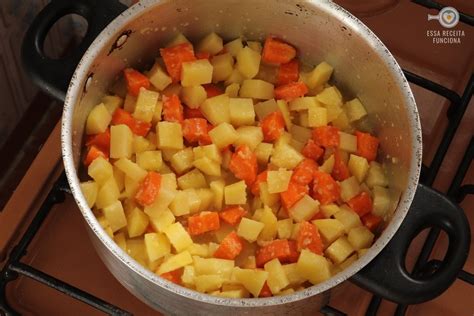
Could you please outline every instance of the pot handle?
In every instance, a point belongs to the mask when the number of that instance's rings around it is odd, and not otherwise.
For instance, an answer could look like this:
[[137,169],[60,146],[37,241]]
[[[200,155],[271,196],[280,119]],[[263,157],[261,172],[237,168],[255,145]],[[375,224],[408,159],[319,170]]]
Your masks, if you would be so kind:
[[[65,99],[66,92],[71,78],[78,63],[89,46],[100,32],[116,17],[127,8],[117,0],[76,0],[72,1],[52,0],[34,19],[26,32],[22,45],[21,52],[23,65],[28,74],[30,74],[33,82],[50,95],[62,101]],[[76,14],[80,15],[86,19],[88,24],[88,29],[82,41],[77,48],[65,57],[58,59],[51,59],[44,54],[43,48],[45,39],[50,29],[60,18],[70,14]]]
[[[387,245],[376,258],[350,279],[361,287],[370,291],[379,296],[394,302],[405,305],[421,303],[432,299],[444,292],[455,280],[458,274],[463,267],[468,255],[470,244],[470,230],[468,221],[463,210],[444,195],[424,185],[419,184],[411,207],[399,229]],[[431,227],[436,227],[446,232],[449,238],[449,245],[445,257],[434,272],[421,275],[414,275],[408,272],[405,267],[405,258],[411,242],[416,235],[422,230]]]

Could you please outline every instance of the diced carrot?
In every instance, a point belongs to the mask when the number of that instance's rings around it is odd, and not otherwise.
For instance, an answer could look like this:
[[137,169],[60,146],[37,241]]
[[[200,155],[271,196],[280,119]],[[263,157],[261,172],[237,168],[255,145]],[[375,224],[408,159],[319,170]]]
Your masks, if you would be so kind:
[[360,217],[362,217],[367,214],[372,212],[372,200],[370,196],[367,192],[364,191],[359,194],[351,199],[347,203],[351,209],[355,211]]
[[143,136],[143,137],[147,135],[151,128],[151,123],[150,123],[136,119],[134,119],[133,124],[130,128],[131,128],[132,132],[138,136]]
[[269,114],[261,121],[261,126],[265,142],[271,142],[276,140],[283,134],[285,125],[284,119],[282,114],[279,110]]
[[124,75],[127,85],[127,92],[134,96],[138,96],[141,87],[147,89],[150,87],[150,82],[148,78],[144,75],[136,70],[135,70],[131,68],[126,68],[124,71]]
[[212,144],[212,140],[210,137],[209,132],[215,127],[208,123],[207,126],[207,133],[203,134],[199,139],[198,141],[200,146],[203,146]]
[[313,185],[313,198],[317,199],[321,204],[328,204],[336,201],[339,199],[341,190],[339,184],[328,174],[318,170],[313,174],[314,178]]
[[205,84],[203,86],[207,94],[207,98],[209,98],[223,94],[224,92],[222,89],[217,86],[213,84]]
[[301,184],[305,185],[309,184],[313,180],[313,176],[314,172],[318,170],[318,166],[316,162],[314,160],[308,159],[304,159],[302,162],[297,165],[293,171],[292,178],[291,177],[292,180]]
[[219,213],[219,217],[225,222],[233,226],[237,225],[240,221],[243,216],[247,213],[241,206],[231,206],[220,212]]
[[186,106],[185,108],[184,106],[184,117],[185,119],[194,118],[204,118],[204,117],[200,109],[192,109]]
[[207,134],[208,136],[207,124],[208,126],[207,120],[202,118],[194,118],[190,119],[186,119],[183,121],[182,128],[183,136],[188,142],[193,143],[198,142],[201,138],[206,136]]
[[315,142],[313,139],[309,139],[307,143],[305,145],[302,150],[302,154],[306,157],[313,160],[317,161],[322,157],[324,153],[324,149],[317,144]]
[[285,239],[277,239],[270,242],[266,245],[260,248],[256,252],[256,263],[257,267],[261,267],[267,262],[277,257],[281,262],[288,262],[293,254],[292,251],[291,246],[289,241]]
[[293,240],[289,240],[288,242],[289,244],[290,250],[290,254],[287,259],[282,259],[282,262],[287,263],[294,263],[298,261],[299,256],[300,252],[298,251],[297,242]]
[[287,101],[290,101],[296,98],[304,96],[308,92],[308,88],[305,83],[301,82],[292,82],[287,84],[279,86],[274,90],[275,98],[278,99],[283,99]]
[[278,70],[277,79],[277,85],[284,85],[289,83],[298,81],[299,75],[299,64],[297,59],[294,59],[289,62],[284,64],[281,64]]
[[334,156],[335,160],[333,169],[331,174],[334,179],[338,181],[342,181],[350,177],[350,173],[349,169],[347,165],[343,160],[341,151],[337,148],[334,153]]
[[312,133],[312,137],[316,144],[317,144],[323,147],[338,147],[340,142],[339,129],[335,127],[331,126],[320,126],[322,127],[317,127],[313,129]]
[[206,52],[196,52],[196,59],[200,60],[201,59],[208,59],[209,61],[211,54],[207,52]]
[[267,281],[266,280],[262,288],[258,297],[262,298],[265,297],[271,297],[273,295],[270,288],[269,287],[267,283]]
[[219,216],[217,212],[202,212],[197,215],[192,216],[188,218],[188,230],[190,235],[199,235],[210,231],[217,230],[220,228]]
[[108,153],[110,149],[110,130],[108,127],[105,132],[89,136],[89,137],[86,143],[86,146],[90,146],[94,145],[95,146],[103,151]]
[[183,273],[184,269],[182,268],[181,268],[168,272],[164,273],[160,275],[161,277],[168,280],[169,281],[179,285],[181,284],[181,277]]
[[229,169],[237,178],[246,181],[247,186],[251,186],[254,182],[256,180],[258,169],[257,159],[256,156],[246,144],[238,146],[233,154],[229,163]]
[[378,138],[371,135],[371,134],[358,131],[356,131],[355,134],[357,138],[357,155],[361,156],[365,158],[370,162],[376,159],[379,142]]
[[320,211],[318,212],[312,217],[310,221],[316,220],[319,219],[324,219],[326,218],[323,213],[323,212]]
[[376,231],[382,221],[382,218],[378,216],[369,213],[361,217],[361,220],[364,225],[370,230],[373,232]]
[[252,184],[251,191],[254,196],[258,196],[260,193],[260,184],[267,181],[268,170],[262,171],[264,172],[259,173],[254,183]]
[[178,123],[182,122],[184,118],[183,111],[183,107],[179,98],[176,94],[172,94],[170,97],[164,96],[163,97],[163,114],[164,120],[171,122],[178,122]]
[[283,205],[286,209],[292,208],[291,207],[308,193],[309,189],[307,185],[304,185],[299,183],[295,181],[290,180],[287,191],[283,192],[280,193],[280,197]]
[[88,150],[86,155],[84,159],[84,164],[85,166],[89,166],[93,161],[99,157],[102,157],[108,160],[108,154],[103,151],[94,145],[91,145]]
[[145,232],[148,233],[154,233],[156,232],[152,225],[150,223],[147,227]]
[[296,49],[290,45],[278,39],[268,36],[265,41],[262,54],[262,61],[271,64],[282,64],[290,62],[296,55]]
[[149,171],[146,176],[141,182],[139,186],[138,190],[135,196],[135,198],[140,205],[145,206],[151,205],[155,200],[159,192],[161,184],[161,175],[158,173],[153,171]]
[[189,43],[182,43],[171,47],[160,49],[160,53],[162,57],[166,67],[168,73],[174,82],[179,82],[181,78],[182,63],[196,60],[194,53],[193,46]]
[[304,221],[299,224],[299,228],[297,236],[297,245],[299,252],[303,249],[307,249],[311,251],[316,254],[321,255],[323,252],[323,244],[319,233],[315,225],[306,221]]
[[224,259],[233,260],[239,255],[243,248],[243,243],[235,231],[233,231],[225,237],[221,242],[217,249],[214,253],[213,257]]
[[146,136],[149,131],[151,127],[151,123],[150,123],[135,119],[130,113],[118,107],[113,114],[111,124],[114,125],[125,124],[131,129],[133,133],[139,136]]

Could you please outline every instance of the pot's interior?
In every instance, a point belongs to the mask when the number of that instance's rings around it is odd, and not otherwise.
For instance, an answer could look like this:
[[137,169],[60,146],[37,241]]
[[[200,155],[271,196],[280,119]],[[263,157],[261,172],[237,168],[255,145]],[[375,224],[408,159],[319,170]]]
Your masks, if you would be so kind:
[[[127,11],[96,40],[81,63],[68,93],[66,111],[72,111],[71,122],[66,121],[64,127],[73,129],[71,133],[64,134],[73,138],[65,142],[72,141],[72,154],[75,167],[79,166],[84,125],[87,115],[92,107],[97,104],[123,69],[130,66],[139,68],[152,62],[159,54],[159,50],[180,31],[191,40],[198,40],[213,30],[228,40],[241,36],[245,39],[262,40],[269,33],[285,39],[297,47],[304,62],[313,65],[325,60],[335,68],[333,79],[347,97],[357,96],[367,108],[374,131],[380,138],[382,156],[389,170],[390,185],[394,192],[393,210],[395,210],[400,192],[402,201],[385,233],[373,247],[372,258],[385,245],[398,227],[408,209],[417,180],[421,158],[421,136],[416,108],[407,83],[401,75],[400,69],[387,50],[364,25],[334,4],[311,1],[269,0],[228,0],[224,1],[198,0],[175,0],[171,1],[142,1],[131,10]],[[121,47],[111,50],[118,38],[125,33],[130,35],[122,36],[120,44],[126,39]],[[66,148],[65,159],[70,159],[71,148]],[[343,275],[339,281],[351,275]]]

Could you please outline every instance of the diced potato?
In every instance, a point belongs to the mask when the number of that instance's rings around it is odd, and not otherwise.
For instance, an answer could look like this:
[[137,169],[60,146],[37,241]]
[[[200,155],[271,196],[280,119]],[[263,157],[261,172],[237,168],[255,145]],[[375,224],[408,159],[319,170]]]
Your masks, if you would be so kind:
[[306,111],[303,111],[299,112],[297,123],[298,124],[303,127],[308,128],[309,126],[309,121],[308,112]]
[[139,186],[139,182],[127,176],[125,176],[124,181],[124,189],[123,196],[121,197],[130,198],[134,198],[135,196]]
[[357,250],[365,248],[369,248],[372,244],[374,239],[374,235],[369,229],[364,226],[357,226],[359,227],[352,228],[349,232],[347,238],[348,241],[352,246],[355,250]]
[[117,244],[122,250],[127,251],[126,240],[125,234],[122,232],[120,232],[114,235],[114,240]]
[[254,151],[257,147],[263,140],[263,133],[261,127],[255,126],[243,126],[241,127],[240,127],[236,130],[238,137],[234,142],[233,144],[236,146],[243,145],[243,144],[248,145],[251,150]]
[[185,43],[190,43],[189,41],[182,33],[178,33],[174,38],[172,41],[167,44],[167,47],[170,47]]
[[289,145],[295,149],[300,152],[302,151],[305,145],[305,144],[294,139],[291,139]]
[[122,158],[130,158],[132,154],[133,146],[133,133],[127,125],[121,124],[119,125],[114,125],[110,127],[110,157],[115,159]]
[[137,153],[136,156],[136,161],[139,167],[146,170],[153,171],[159,171],[161,168],[163,163],[162,156],[160,151],[143,151],[145,152]]
[[343,111],[342,107],[336,104],[321,104],[326,108],[327,112],[327,120],[328,122],[332,122],[338,118],[339,116]]
[[308,110],[308,123],[309,127],[315,127],[326,126],[328,122],[328,118],[327,109],[323,107],[316,106],[314,107],[310,107]]
[[225,182],[222,180],[211,181],[210,186],[211,190],[213,194],[212,204],[215,209],[217,210],[221,210],[224,198],[224,192]]
[[343,130],[347,131],[351,129],[351,126],[348,118],[345,112],[343,110],[338,116],[336,119],[332,120],[333,125],[341,130]]
[[197,169],[194,169],[183,175],[178,178],[178,184],[179,188],[183,190],[191,188],[197,189],[201,188],[205,188],[207,187],[207,183],[205,178],[203,174]]
[[181,84],[177,83],[173,83],[168,86],[162,91],[162,95],[169,96],[173,94],[180,96],[181,94],[182,88],[183,88]]
[[207,96],[207,94],[205,90],[201,85],[196,85],[198,86],[183,87],[182,91],[181,92],[181,98],[183,101],[189,108],[194,109],[199,108],[200,105],[206,100]]
[[263,229],[265,225],[263,223],[243,217],[238,227],[237,233],[238,235],[246,240],[251,243],[257,240],[258,236],[261,232]]
[[181,174],[185,172],[190,170],[193,166],[194,156],[192,148],[189,147],[179,151],[172,156],[170,162],[173,169],[179,174]]
[[338,106],[342,106],[342,96],[335,86],[331,86],[326,88],[316,96],[316,100],[324,104],[330,104]]
[[279,292],[290,284],[285,272],[283,269],[281,264],[277,258],[276,258],[264,264],[264,268],[268,273],[267,283],[272,293],[275,294],[279,293]]
[[187,194],[187,197],[190,208],[190,212],[191,214],[195,213],[199,211],[201,206],[201,201],[200,197],[195,189],[187,189],[183,191]]
[[348,166],[350,173],[357,178],[357,180],[361,183],[363,182],[366,176],[369,169],[369,163],[368,163],[366,158],[351,154],[349,159]]
[[260,53],[257,52],[248,47],[244,47],[238,52],[236,56],[237,64],[236,68],[237,68],[239,72],[247,78],[250,79],[256,76],[259,70],[261,58]]
[[137,99],[137,97],[129,94],[127,94],[125,98],[124,105],[124,110],[130,113],[133,113],[134,111]]
[[198,43],[196,47],[198,52],[205,52],[214,55],[222,51],[223,47],[223,41],[221,37],[215,33],[214,32],[209,34],[205,37]]
[[254,152],[257,158],[257,161],[262,164],[267,164],[273,152],[273,145],[274,144],[261,142],[256,148]]
[[102,98],[102,102],[107,109],[110,114],[113,115],[113,114],[117,108],[122,106],[123,102],[123,99],[118,96],[114,95],[107,95]]
[[181,85],[184,87],[188,87],[211,83],[213,76],[213,67],[210,62],[206,59],[201,59],[195,61],[182,63],[181,80]]
[[291,141],[292,137],[292,135],[288,132],[284,131],[280,137],[278,138],[274,144],[275,148],[281,145],[289,145]]
[[111,121],[112,116],[107,109],[103,103],[99,103],[101,104],[95,106],[88,115],[86,123],[86,134],[89,135],[101,133],[105,132]]
[[243,45],[242,40],[240,37],[236,39],[225,44],[224,47],[226,51],[234,57],[236,57],[240,50],[243,49]]
[[[240,84],[236,83],[231,83],[231,84],[227,86],[224,93],[230,97],[231,98],[237,98],[239,94],[240,86]],[[253,107],[252,105],[252,109],[253,111]]]
[[275,237],[277,233],[277,218],[273,212],[272,213],[272,209],[267,206],[265,206],[262,210],[260,216],[261,217],[257,220],[264,224],[264,228],[263,229],[260,233],[258,237],[259,240],[264,241],[269,241],[275,239]]
[[115,232],[120,229],[126,226],[127,224],[127,220],[121,202],[118,200],[104,208],[103,209],[103,213],[109,224],[113,232]]
[[171,78],[162,68],[159,63],[160,62],[155,62],[155,63],[147,75],[149,79],[151,84],[157,89],[162,92],[166,87],[172,83],[172,79]]
[[157,123],[156,128],[157,140],[157,144],[160,149],[174,149],[178,150],[184,148],[183,141],[183,137],[181,125],[179,123],[173,122],[162,121]]
[[385,217],[390,206],[390,195],[388,189],[385,188],[380,186],[374,186],[373,189],[373,207],[372,214],[382,217],[382,218]]
[[221,287],[224,281],[224,279],[219,275],[201,275],[199,276],[195,276],[195,282],[196,290],[203,293],[206,293],[217,290]]
[[224,191],[224,195],[225,203],[228,205],[236,205],[245,204],[247,201],[246,191],[247,185],[246,187],[245,181],[239,181],[239,182],[229,185],[225,186]]
[[278,169],[280,170],[269,171],[267,177],[268,189],[269,193],[278,193],[287,191],[290,180],[293,172],[291,170],[287,170],[283,168]]
[[362,257],[369,249],[367,248],[363,248],[365,249],[361,249],[357,250],[358,258]]
[[264,285],[268,278],[269,272],[265,271],[250,269],[237,269],[235,273],[236,280],[244,286],[254,297],[258,297]]
[[194,166],[205,174],[211,176],[219,176],[221,175],[221,171],[220,164],[217,162],[212,160],[207,157],[205,157],[194,160],[193,164]]
[[268,115],[272,113],[280,110],[277,103],[274,98],[269,100],[257,103],[254,107],[255,108],[255,112],[257,116],[259,121],[261,121]]
[[318,219],[311,222],[317,227],[325,245],[328,245],[332,243],[337,239],[342,236],[345,232],[344,226],[341,222],[336,219]]
[[113,176],[120,192],[121,192],[124,190],[125,186],[125,174],[117,168],[115,167],[113,167]]
[[[192,256],[198,256],[204,258],[210,257],[209,256],[209,249],[208,245],[204,244],[196,243],[191,244],[186,250],[189,251]],[[193,269],[194,271],[194,266]]]
[[96,201],[95,203],[97,208],[103,208],[115,202],[119,197],[120,196],[120,192],[118,188],[114,178],[110,177],[109,179],[105,181],[102,185],[100,185],[97,195]]
[[171,203],[169,207],[174,216],[180,216],[189,214],[191,209],[187,193],[183,191],[178,191],[174,199]]
[[280,220],[277,222],[277,230],[278,238],[281,239],[289,239],[291,236],[293,225],[293,220],[290,218],[286,219]]
[[193,150],[194,155],[194,159],[198,159],[201,158],[206,157],[213,161],[217,162],[220,164],[222,161],[222,155],[220,151],[216,145],[214,144],[210,144],[210,145],[194,147]]
[[231,75],[233,70],[234,60],[230,53],[223,54],[217,55],[211,59],[211,63],[213,67],[212,81],[215,83],[226,80]]
[[250,295],[248,291],[244,288],[242,288],[240,289],[224,291],[223,291],[217,294],[218,296],[228,298],[248,298]]
[[334,155],[332,155],[327,159],[326,159],[322,165],[319,168],[320,171],[331,174],[335,163],[335,160]]
[[334,204],[327,204],[325,205],[320,205],[320,209],[325,218],[329,218],[333,216],[336,213],[340,211],[340,209],[338,205]]
[[343,262],[346,258],[354,252],[354,248],[352,246],[348,241],[346,237],[340,237],[329,246],[325,251],[325,253],[334,263],[339,264]]
[[183,272],[181,276],[181,280],[184,285],[189,286],[194,286],[195,282],[194,283],[195,273],[194,266],[190,265],[184,267]]
[[151,218],[152,217],[157,217],[158,214],[166,210],[174,199],[177,193],[177,191],[172,189],[166,188],[163,184],[163,179],[165,175],[162,175],[162,185],[159,192],[157,197],[153,203],[153,204],[145,207],[144,210],[147,215]]
[[153,144],[146,138],[142,136],[140,136],[134,135],[132,144],[133,152],[137,154],[148,150],[153,150],[155,149]]
[[141,264],[147,267],[147,263],[148,259],[144,242],[143,238],[137,238],[135,239],[128,239],[126,242],[126,251],[130,256],[136,260]]
[[175,218],[172,212],[168,209],[165,209],[161,211],[156,213],[153,213],[153,216],[150,216],[150,224],[153,228],[155,231],[162,232],[169,226],[175,222]]
[[319,201],[313,199],[308,195],[306,195],[293,205],[288,211],[291,218],[296,222],[306,221],[310,219],[319,212]]
[[342,270],[343,270],[347,268],[358,259],[358,255],[355,253],[349,257],[343,262],[337,266]]
[[317,284],[323,282],[331,277],[330,267],[329,263],[325,257],[314,253],[308,250],[303,249],[296,264],[297,271],[300,276],[308,280],[313,284]]
[[171,253],[171,247],[170,243],[168,239],[164,234],[160,233],[148,233],[144,235],[144,241],[148,257],[150,261],[154,261],[163,257]]
[[268,190],[268,186],[267,182],[263,182],[259,184],[260,192],[260,200],[266,205],[271,207],[278,203],[280,195],[277,193],[270,193]]
[[263,48],[262,45],[259,41],[247,41],[246,43],[248,47],[255,51],[259,53],[261,53]]
[[242,82],[241,87],[239,92],[239,96],[245,98],[261,99],[266,100],[274,98],[274,85],[265,81],[257,79],[247,79]]
[[287,102],[284,100],[278,100],[277,102],[277,106],[278,106],[283,116],[287,130],[291,130],[292,126],[292,116],[291,116]]
[[354,135],[343,132],[339,132],[340,140],[340,146],[339,144],[340,149],[349,153],[353,153],[357,152],[357,137]]
[[293,124],[290,130],[290,133],[294,139],[305,144],[312,136],[311,133],[312,133],[311,129],[307,128],[297,125]]
[[292,111],[298,111],[296,112],[306,111],[310,109],[311,108],[315,108],[319,106],[316,102],[315,98],[313,97],[299,97],[289,102],[289,110]]
[[295,286],[299,285],[303,283],[307,280],[305,277],[301,276],[298,270],[297,263],[290,263],[292,264],[288,264],[282,265],[282,268],[286,275],[290,285]]
[[182,225],[180,222],[176,222],[163,229],[164,233],[171,243],[177,252],[181,252],[190,246],[193,242],[189,234]]
[[306,83],[308,87],[312,89],[318,86],[322,86],[323,85],[328,81],[331,76],[333,71],[333,67],[327,63],[326,62],[322,62],[314,68],[315,69],[308,74],[307,74],[305,83]]
[[[137,207],[135,207],[131,212],[126,215],[127,220],[127,224],[128,236],[131,238],[138,237],[136,236],[141,236],[145,231],[149,223],[149,219],[147,215],[141,210]],[[149,259],[153,261],[156,259]]]
[[253,125],[255,121],[255,114],[254,107],[252,99],[248,98],[230,98],[229,101],[230,121],[234,126]]
[[222,149],[234,143],[238,139],[239,135],[231,124],[225,122],[219,124],[210,131],[209,130],[209,135],[213,143],[220,149]]
[[384,187],[388,186],[388,179],[382,167],[379,163],[372,161],[371,163],[370,161],[370,166],[366,179],[366,184],[371,188],[378,186]]
[[135,163],[130,160],[126,158],[120,158],[120,159],[116,161],[114,165],[120,170],[126,174],[127,176],[136,181],[141,181],[146,176],[147,172]]
[[246,78],[237,70],[239,69],[234,68],[233,72],[225,82],[225,85],[235,84],[239,84],[240,85]]
[[214,196],[213,192],[209,189],[197,189],[196,192],[201,202],[200,204],[199,211],[201,211],[209,209],[210,206],[213,201],[214,197]]
[[92,208],[95,204],[98,192],[98,184],[94,181],[85,181],[87,182],[82,182],[80,185],[81,190],[84,196],[89,207]]
[[154,91],[148,90],[144,88],[141,88],[137,99],[135,108],[132,116],[139,120],[147,122],[151,122],[153,118],[155,111],[155,107],[159,97],[159,93]]
[[344,202],[347,202],[358,194],[359,194],[361,190],[360,187],[359,183],[356,177],[352,175],[352,177],[340,182],[341,193],[341,197]]
[[229,98],[227,95],[223,94],[208,99],[201,104],[200,109],[204,117],[213,125],[217,125],[221,123],[230,123]]
[[203,275],[219,275],[228,281],[231,277],[231,275],[235,265],[233,260],[222,259],[216,258],[202,258],[195,256],[193,261],[196,276]]
[[163,274],[167,272],[173,271],[180,268],[184,267],[192,263],[193,261],[191,256],[188,251],[184,251],[182,252],[177,254],[169,257],[161,264],[157,271],[158,274]]
[[347,234],[352,228],[362,225],[360,218],[357,213],[356,213],[349,208],[340,208],[339,212],[335,213],[334,215],[335,219],[342,223],[344,225],[344,229]]
[[99,223],[106,233],[110,238],[113,238],[114,234],[114,233],[111,228],[110,225],[105,217],[106,216],[99,216],[101,217],[97,217],[97,219]]
[[282,144],[275,147],[271,157],[271,163],[281,168],[294,169],[304,158],[301,153],[295,150],[294,148],[287,144]]
[[352,100],[347,102],[344,106],[345,111],[350,122],[353,122],[358,120],[366,116],[367,115],[367,111],[358,98],[356,98]]

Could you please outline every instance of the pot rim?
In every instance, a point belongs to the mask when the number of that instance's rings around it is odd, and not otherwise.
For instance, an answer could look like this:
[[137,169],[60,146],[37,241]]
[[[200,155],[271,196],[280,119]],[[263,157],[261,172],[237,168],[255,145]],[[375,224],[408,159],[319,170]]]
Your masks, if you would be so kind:
[[88,206],[84,196],[80,189],[80,181],[74,164],[72,146],[72,126],[74,109],[82,94],[82,87],[88,75],[88,71],[107,43],[103,38],[110,38],[119,34],[123,27],[152,7],[160,5],[171,0],[143,0],[129,8],[111,22],[97,37],[87,50],[78,65],[73,75],[66,95],[62,119],[61,134],[62,153],[66,175],[73,195],[87,223],[96,236],[116,258],[126,265],[135,273],[153,283],[178,295],[209,304],[239,307],[262,307],[294,302],[325,292],[351,277],[368,264],[387,244],[396,232],[407,214],[415,193],[421,168],[422,154],[422,138],[421,127],[417,107],[410,87],[399,65],[386,47],[374,33],[364,24],[350,13],[331,1],[305,0],[309,5],[317,7],[333,18],[343,21],[346,25],[363,38],[381,58],[392,74],[394,79],[401,91],[407,106],[407,112],[409,116],[409,125],[414,133],[410,166],[407,188],[402,194],[394,217],[377,240],[369,249],[367,253],[347,268],[329,279],[321,283],[288,295],[265,298],[235,299],[217,297],[202,293],[176,285],[167,281],[150,271],[134,260],[124,251],[107,235]]

